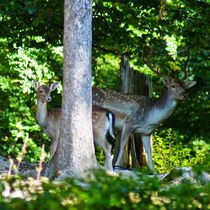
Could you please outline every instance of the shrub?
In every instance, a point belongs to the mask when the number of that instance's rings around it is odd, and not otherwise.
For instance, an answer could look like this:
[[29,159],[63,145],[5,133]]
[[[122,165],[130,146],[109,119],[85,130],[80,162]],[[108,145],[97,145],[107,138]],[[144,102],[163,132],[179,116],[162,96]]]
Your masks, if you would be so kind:
[[[158,209],[169,210],[178,209],[182,210],[189,209],[209,209],[209,202],[210,184],[203,185],[193,184],[187,182],[169,187],[166,183],[161,183],[155,176],[153,177],[143,174],[137,173],[137,177],[133,178],[132,177],[112,176],[107,175],[104,171],[96,171],[94,177],[86,180],[81,180],[70,178],[60,183],[50,182],[44,178],[40,184],[30,179],[24,181],[18,178],[13,177],[1,179],[0,186],[0,210],[7,210],[19,209],[30,210],[35,210],[39,209],[46,210],[54,210],[81,209],[85,210],[94,209],[124,209],[122,210],[139,209],[155,210]],[[6,198],[2,196],[2,192],[10,186],[12,190],[21,190],[25,196],[24,198]]]
[[24,139],[28,139],[28,151],[26,155],[26,159],[35,162],[39,160],[40,152],[41,151],[40,146],[44,143],[49,145],[49,139],[41,130],[35,119],[36,105],[35,98],[35,94],[33,86],[33,80],[36,80],[44,82],[51,82],[55,80],[55,73],[52,71],[54,62],[56,61],[57,65],[62,63],[62,56],[59,54],[62,49],[51,47],[49,44],[48,47],[42,49],[19,47],[14,47],[14,49],[9,51],[6,40],[0,39],[0,46],[2,46],[0,53],[1,58],[4,62],[0,64],[0,123],[0,146],[1,148],[0,155],[16,157],[21,150]]
[[160,173],[162,173],[170,171],[175,168],[179,167],[188,166],[194,166],[199,165],[197,166],[205,165],[208,171],[210,167],[210,163],[208,159],[208,155],[210,151],[210,145],[206,143],[203,139],[192,139],[191,142],[186,145],[183,144],[184,140],[184,136],[175,131],[170,128],[169,129],[165,129],[159,132],[155,132],[153,139],[153,146],[154,152],[153,154],[156,167]]

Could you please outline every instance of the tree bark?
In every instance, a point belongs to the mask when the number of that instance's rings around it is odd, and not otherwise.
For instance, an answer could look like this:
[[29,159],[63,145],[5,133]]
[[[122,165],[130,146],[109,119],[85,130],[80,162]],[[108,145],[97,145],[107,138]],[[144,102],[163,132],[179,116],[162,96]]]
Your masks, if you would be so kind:
[[[151,81],[148,80],[147,77],[139,72],[135,71],[131,68],[130,69],[129,61],[125,58],[127,57],[123,56],[121,62],[121,91],[122,93],[139,95],[143,95],[151,97],[152,93],[152,86]],[[129,142],[125,149],[123,158],[121,166],[124,167],[136,167],[148,165],[146,163],[146,159],[143,146],[140,135],[138,134],[134,134],[132,135],[134,136],[130,137]],[[119,141],[116,145],[116,150],[119,151]],[[116,160],[117,156],[117,154],[114,159],[114,161]]]
[[78,0],[65,0],[64,9],[64,53],[63,76],[63,87],[62,110],[62,117],[61,122],[60,135],[57,150],[50,163],[48,169],[51,174],[57,172],[60,178],[62,179],[66,177],[85,177],[96,165],[96,161],[93,141],[92,126],[92,98],[91,79],[92,35],[92,0],[86,0],[80,1]]

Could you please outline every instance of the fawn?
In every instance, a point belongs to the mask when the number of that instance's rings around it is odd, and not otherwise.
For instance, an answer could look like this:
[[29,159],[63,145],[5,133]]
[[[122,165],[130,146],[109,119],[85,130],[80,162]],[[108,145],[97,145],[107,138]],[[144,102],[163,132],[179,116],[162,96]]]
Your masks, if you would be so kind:
[[[51,156],[53,156],[57,148],[58,141],[59,137],[61,117],[61,108],[48,109],[46,104],[52,100],[51,96],[51,92],[57,89],[58,83],[54,83],[49,86],[43,85],[39,86],[38,82],[34,80],[34,87],[37,93],[37,107],[36,118],[41,127],[43,128],[44,132],[52,138],[52,142],[50,146],[50,150]],[[102,148],[104,152],[105,156],[105,162],[104,166],[109,170],[113,170],[111,153],[112,145],[114,145],[115,139],[114,128],[115,118],[114,114],[107,109],[97,106],[93,106],[92,109],[93,134],[94,143]]]

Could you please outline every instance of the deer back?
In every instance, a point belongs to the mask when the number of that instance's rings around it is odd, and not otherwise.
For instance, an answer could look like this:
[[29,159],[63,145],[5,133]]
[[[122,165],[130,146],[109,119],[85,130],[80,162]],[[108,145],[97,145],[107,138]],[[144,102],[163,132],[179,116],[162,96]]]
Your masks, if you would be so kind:
[[143,114],[145,109],[149,103],[150,99],[150,98],[145,96],[131,95],[125,94],[115,91],[111,90],[107,90],[95,88],[93,88],[93,104],[95,104],[101,106],[110,110],[115,114],[116,120],[116,127],[121,128],[126,121],[135,121]]

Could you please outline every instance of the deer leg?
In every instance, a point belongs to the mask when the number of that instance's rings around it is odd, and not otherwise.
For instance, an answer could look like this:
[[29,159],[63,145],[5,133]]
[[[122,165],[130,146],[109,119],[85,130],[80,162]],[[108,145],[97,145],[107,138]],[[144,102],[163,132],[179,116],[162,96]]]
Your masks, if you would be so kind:
[[155,171],[153,162],[152,158],[151,143],[152,139],[152,135],[148,135],[146,136],[142,136],[142,140],[147,156],[148,161],[148,165],[151,170]]
[[105,133],[103,133],[103,130],[99,130],[98,128],[97,132],[95,129],[94,136],[94,141],[95,145],[96,145],[103,149],[104,154],[105,156],[105,160],[104,167],[108,169],[109,170],[113,171],[112,160],[111,152],[112,146],[108,141],[106,137]]
[[123,158],[123,153],[128,142],[129,138],[129,136],[131,133],[130,129],[126,128],[124,128],[121,135],[120,142],[120,147],[118,156],[116,161],[115,166],[120,166],[122,158]]
[[112,145],[108,144],[106,144],[104,148],[103,146],[103,148],[105,155],[105,162],[104,167],[112,171],[113,171],[112,158],[111,153]]
[[57,136],[54,140],[53,138],[50,146],[50,152],[51,160],[54,155],[56,151],[58,143],[58,138]]

